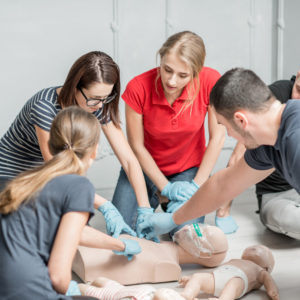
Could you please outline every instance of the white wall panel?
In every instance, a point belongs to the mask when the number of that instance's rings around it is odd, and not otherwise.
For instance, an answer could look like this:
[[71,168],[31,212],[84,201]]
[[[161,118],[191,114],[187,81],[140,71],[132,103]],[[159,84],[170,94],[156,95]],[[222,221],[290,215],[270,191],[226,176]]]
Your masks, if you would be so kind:
[[300,24],[300,0],[283,0],[284,4],[284,25],[283,48],[283,75],[282,73],[284,79],[289,78],[294,74],[296,74],[299,69],[300,71],[300,40],[299,36]]
[[[0,5],[0,63],[1,67],[0,74],[1,101],[0,120],[0,134],[3,134],[26,100],[39,90],[45,87],[62,84],[71,65],[79,56],[92,50],[101,50],[114,57],[120,66],[122,91],[131,78],[157,65],[156,56],[157,51],[168,36],[180,30],[191,30],[203,37],[207,50],[206,65],[213,67],[222,73],[233,67],[240,66],[253,69],[269,84],[273,78],[275,55],[277,56],[275,36],[276,36],[275,13],[278,1],[265,0],[112,0],[1,0]],[[115,185],[119,169],[119,163],[115,156],[108,156],[97,161],[88,174],[97,188],[110,187]],[[297,13],[299,9],[299,0],[288,0],[286,6],[285,20],[291,15],[294,21],[288,20],[285,36],[294,47],[284,46],[286,69],[285,74],[293,73],[291,62],[299,58],[296,54],[298,42],[292,28],[299,28]],[[229,153],[235,142],[231,139],[227,139],[225,148],[218,163],[217,169],[225,166]],[[124,122],[124,106],[121,100],[122,118]],[[287,29],[291,33],[288,37]]]

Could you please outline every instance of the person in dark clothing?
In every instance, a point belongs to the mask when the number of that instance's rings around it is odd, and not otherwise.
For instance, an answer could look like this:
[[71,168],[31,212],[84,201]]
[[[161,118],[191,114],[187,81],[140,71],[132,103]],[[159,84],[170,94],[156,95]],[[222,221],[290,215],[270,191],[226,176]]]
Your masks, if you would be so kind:
[[94,202],[95,190],[91,183],[84,175],[96,156],[100,133],[99,122],[95,116],[76,106],[70,106],[57,114],[53,121],[50,132],[49,148],[52,158],[44,164],[33,169],[22,173],[8,183],[0,195],[0,291],[1,299],[19,300],[60,299],[73,299],[65,294],[70,286],[72,262],[78,245],[96,247],[96,240],[100,240],[101,247],[112,250],[119,255],[132,256],[140,251],[138,243],[128,240],[119,240],[97,231],[98,238],[89,234],[93,229],[86,226],[89,219],[94,213]]

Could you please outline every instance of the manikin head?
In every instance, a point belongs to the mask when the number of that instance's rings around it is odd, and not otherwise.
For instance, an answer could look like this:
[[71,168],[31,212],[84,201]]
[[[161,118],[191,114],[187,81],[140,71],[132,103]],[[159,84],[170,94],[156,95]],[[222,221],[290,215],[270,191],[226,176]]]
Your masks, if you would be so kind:
[[244,250],[242,255],[242,259],[247,260],[249,260],[260,266],[270,273],[273,269],[275,262],[273,255],[269,248],[265,246],[261,245],[256,245],[248,247]]
[[[250,130],[259,126],[257,125],[263,126],[263,124],[257,124],[254,122],[262,122],[256,118],[261,114],[265,114],[276,100],[268,87],[253,71],[240,68],[236,68],[226,72],[217,82],[213,88],[210,95],[210,104],[216,113],[217,121],[225,126],[228,134],[242,143],[249,149],[257,148],[261,143],[257,141],[257,137],[253,135],[253,130]],[[252,116],[251,123],[249,117]]]
[[223,231],[219,227],[198,223],[186,225],[177,232],[175,234],[173,238],[182,248],[190,254],[194,256],[202,258],[211,256],[215,254],[226,252],[228,248],[228,244],[227,239]]

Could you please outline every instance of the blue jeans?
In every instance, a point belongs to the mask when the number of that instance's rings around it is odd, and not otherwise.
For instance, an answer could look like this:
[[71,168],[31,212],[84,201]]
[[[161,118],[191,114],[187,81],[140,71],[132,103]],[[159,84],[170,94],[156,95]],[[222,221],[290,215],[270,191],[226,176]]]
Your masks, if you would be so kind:
[[[138,206],[136,196],[132,187],[123,168],[121,168],[120,173],[115,191],[113,197],[112,202],[116,207],[120,213],[123,217],[125,222],[134,230],[136,226],[137,212]],[[154,184],[149,178],[146,174],[144,174],[150,206],[155,210],[159,205],[159,199],[156,193],[157,192],[157,188]],[[181,181],[191,181],[195,176],[198,170],[198,167],[193,167],[182,172],[171,175],[166,177],[170,182]],[[182,227],[187,224],[198,223],[203,223],[206,216],[202,216],[202,217],[195,219],[189,221],[178,226],[170,232],[171,236]]]

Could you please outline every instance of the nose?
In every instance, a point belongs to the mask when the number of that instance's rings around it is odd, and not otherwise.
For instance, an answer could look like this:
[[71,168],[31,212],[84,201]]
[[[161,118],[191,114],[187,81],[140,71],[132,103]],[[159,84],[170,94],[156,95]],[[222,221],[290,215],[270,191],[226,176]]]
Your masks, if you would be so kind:
[[94,107],[98,109],[102,108],[103,104],[103,102],[101,102]]
[[173,74],[169,77],[168,82],[168,84],[171,86],[176,86],[176,76],[177,75]]

